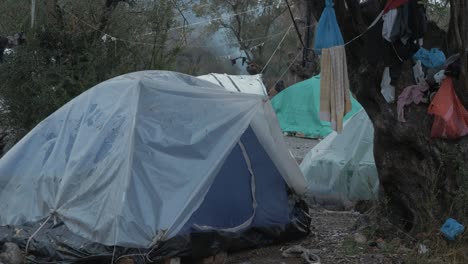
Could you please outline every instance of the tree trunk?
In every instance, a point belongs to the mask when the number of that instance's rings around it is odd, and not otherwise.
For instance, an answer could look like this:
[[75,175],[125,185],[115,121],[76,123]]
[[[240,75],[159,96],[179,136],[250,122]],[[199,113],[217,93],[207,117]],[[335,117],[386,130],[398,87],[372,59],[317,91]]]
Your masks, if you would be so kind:
[[[303,42],[307,49],[303,49],[301,42],[298,46],[298,50],[304,50],[290,67],[289,72],[289,77],[297,77],[301,80],[307,79],[319,73],[320,67],[317,54],[312,50],[314,42],[314,34],[317,22],[314,11],[323,9],[323,4],[314,0],[295,0],[291,1],[293,13],[302,19],[297,19],[296,22],[299,28]],[[309,15],[308,11],[312,11]]]
[[[381,185],[381,204],[387,213],[390,221],[407,231],[417,232],[426,229],[430,226],[439,226],[448,217],[468,220],[468,164],[468,135],[461,139],[452,141],[440,139],[432,139],[430,135],[433,119],[427,112],[427,104],[405,106],[406,123],[398,122],[397,117],[396,102],[391,104],[386,102],[380,92],[380,85],[384,68],[383,53],[379,59],[373,62],[367,52],[379,50],[380,44],[371,37],[373,30],[382,30],[378,26],[346,46],[352,91],[356,98],[363,106],[374,125],[374,154]],[[342,33],[346,42],[363,32],[372,22],[384,7],[386,0],[370,0],[361,5],[358,0],[343,0],[335,0],[335,9]],[[451,0],[452,14],[456,14],[460,33],[461,44],[457,51],[463,50],[464,68],[463,72],[467,74],[466,49],[468,43],[467,30],[467,5],[465,0]],[[437,47],[445,49],[447,35],[435,25],[430,23],[424,42],[426,48]],[[411,61],[407,61],[404,66],[396,88],[396,98],[406,86],[414,84]],[[458,82],[460,98],[466,96],[468,87],[465,76]]]

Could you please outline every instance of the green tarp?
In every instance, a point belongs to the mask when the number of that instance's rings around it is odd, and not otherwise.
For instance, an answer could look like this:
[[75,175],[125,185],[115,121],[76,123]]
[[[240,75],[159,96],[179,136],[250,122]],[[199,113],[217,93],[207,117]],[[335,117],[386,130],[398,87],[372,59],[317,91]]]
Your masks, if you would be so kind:
[[[321,121],[319,118],[320,100],[320,74],[309,79],[293,85],[284,90],[272,99],[272,104],[278,118],[281,128],[285,132],[294,132],[303,134],[307,137],[314,138],[323,138],[330,134],[332,130],[329,122]],[[345,116],[344,120],[347,120],[362,109],[362,107],[352,96],[352,110]]]

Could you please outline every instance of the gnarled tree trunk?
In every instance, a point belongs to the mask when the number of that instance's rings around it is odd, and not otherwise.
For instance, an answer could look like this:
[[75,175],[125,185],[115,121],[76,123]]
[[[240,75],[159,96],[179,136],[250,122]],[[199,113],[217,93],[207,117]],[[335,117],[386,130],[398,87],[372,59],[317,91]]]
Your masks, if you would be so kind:
[[[439,225],[449,216],[461,219],[468,219],[468,136],[458,140],[431,139],[430,135],[433,119],[427,112],[427,104],[405,106],[406,123],[398,122],[397,117],[396,102],[388,104],[380,92],[380,85],[384,69],[383,56],[373,62],[368,55],[369,51],[379,50],[378,42],[371,38],[374,28],[355,41],[346,46],[352,91],[357,99],[363,106],[373,123],[375,131],[374,136],[374,154],[381,184],[381,201],[392,222],[408,231],[417,232],[434,224]],[[441,30],[433,23],[429,24],[424,43],[425,48],[437,47],[443,49],[446,53],[463,52],[463,76],[457,83],[459,97],[465,99],[468,93],[466,75],[468,71],[466,50],[468,42],[467,29],[468,31],[467,4],[465,0],[451,0],[452,18],[450,34],[454,31],[459,32],[456,36],[460,41],[457,46],[446,47],[447,34]],[[369,0],[361,5],[359,0],[335,0],[335,8],[340,27],[346,42],[364,32],[385,6],[386,0]],[[407,61],[404,66],[396,88],[396,98],[406,86],[414,84],[411,61]],[[317,19],[323,9],[313,11]],[[315,0],[318,7],[324,0]],[[455,31],[454,23],[458,25]]]

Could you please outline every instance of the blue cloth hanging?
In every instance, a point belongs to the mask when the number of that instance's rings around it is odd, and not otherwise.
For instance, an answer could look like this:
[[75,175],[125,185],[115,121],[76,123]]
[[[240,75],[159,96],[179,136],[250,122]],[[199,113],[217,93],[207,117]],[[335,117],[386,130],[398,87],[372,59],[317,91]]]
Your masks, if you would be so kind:
[[344,45],[344,41],[339,27],[337,21],[335,11],[333,7],[333,0],[326,0],[326,5],[320,18],[317,28],[315,38],[315,46],[314,44],[315,49],[320,50],[324,48],[331,48],[329,47]]

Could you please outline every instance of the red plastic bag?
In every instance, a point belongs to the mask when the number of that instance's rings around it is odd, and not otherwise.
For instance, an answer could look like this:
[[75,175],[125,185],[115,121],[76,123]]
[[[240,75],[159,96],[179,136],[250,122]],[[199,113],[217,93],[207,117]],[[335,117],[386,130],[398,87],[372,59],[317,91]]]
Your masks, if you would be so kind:
[[433,99],[427,113],[435,115],[435,117],[431,133],[431,137],[438,137],[452,139],[456,139],[468,135],[468,111],[466,110],[454,91],[453,82],[452,78],[448,77],[442,82],[441,87]]

